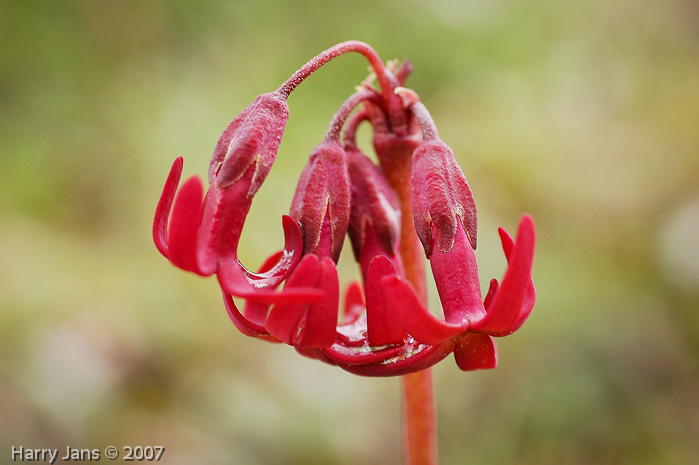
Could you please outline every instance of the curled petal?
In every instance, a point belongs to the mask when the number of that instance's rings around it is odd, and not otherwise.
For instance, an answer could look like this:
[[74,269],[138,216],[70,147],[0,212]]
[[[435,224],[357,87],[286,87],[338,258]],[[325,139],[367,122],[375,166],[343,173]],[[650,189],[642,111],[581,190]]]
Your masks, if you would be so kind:
[[407,333],[417,341],[426,344],[440,344],[468,330],[468,323],[449,323],[435,317],[424,307],[411,284],[396,276],[387,276],[382,279],[382,285],[387,299],[393,309],[399,316],[401,322]]
[[342,324],[349,324],[355,322],[361,315],[364,312],[366,304],[363,293],[361,284],[355,281],[349,284],[345,292],[344,307],[344,315]]
[[203,187],[199,178],[195,176],[188,179],[179,191],[175,197],[181,176],[183,165],[183,157],[178,157],[173,163],[157,206],[153,226],[153,238],[158,250],[176,266],[184,270],[201,275],[207,275],[198,268],[195,257],[197,234],[201,220]]
[[179,268],[201,274],[196,261],[196,244],[202,213],[203,187],[200,179],[195,176],[188,179],[177,194],[172,211],[168,239],[170,259]]
[[370,346],[379,346],[393,344],[401,344],[407,336],[406,332],[396,314],[387,301],[382,284],[382,277],[398,276],[390,260],[385,255],[378,255],[372,260],[367,272],[366,279],[367,309],[367,338]]
[[492,300],[497,292],[497,290],[499,286],[497,279],[491,279],[488,292],[484,300],[484,306],[486,310],[489,308],[492,303]]
[[481,333],[468,333],[456,339],[454,351],[456,362],[460,369],[464,371],[470,371],[480,369],[489,369],[497,367],[497,349],[494,341],[491,336]]
[[224,291],[238,297],[251,298],[262,302],[273,303],[283,299],[290,299],[295,298],[303,301],[318,300],[323,296],[322,290],[309,288],[288,290],[284,292],[284,297],[278,292],[273,291],[283,280],[287,278],[298,262],[302,253],[302,235],[297,223],[288,216],[283,216],[282,221],[285,238],[285,248],[274,257],[279,257],[275,263],[265,263],[265,270],[257,273],[248,270],[238,261],[237,254],[222,262],[218,266],[218,279]]
[[335,264],[329,257],[322,257],[320,264],[320,272],[317,287],[325,291],[325,299],[308,305],[304,323],[296,345],[300,347],[326,347],[332,345],[335,340],[338,315],[339,295],[339,282]]
[[156,208],[155,216],[153,226],[153,238],[156,246],[163,256],[169,258],[169,250],[167,236],[168,221],[173,202],[181,176],[183,168],[183,158],[179,157],[175,159],[168,175],[164,188]]
[[[535,289],[530,276],[528,288],[525,294],[521,309],[515,323],[511,328],[512,332],[520,328],[531,312],[535,303],[536,297]],[[499,228],[499,232],[506,257],[508,261],[508,267],[512,257],[512,251],[515,245],[514,241],[504,229]],[[489,305],[485,307],[488,309]]]
[[391,346],[378,350],[371,350],[368,346],[363,349],[359,348],[350,348],[340,344],[334,344],[329,347],[323,348],[322,351],[330,358],[337,363],[349,365],[362,365],[381,364],[397,356],[405,351],[404,346]]
[[[278,304],[272,307],[265,323],[265,327],[269,332],[288,344],[293,345],[300,330],[300,322],[307,308],[307,303],[302,302],[293,304]],[[288,280],[286,287],[288,288],[300,286],[309,287],[313,287],[316,283],[318,279],[320,264],[317,256],[311,254],[304,257],[299,263],[295,271]]]
[[426,345],[414,343],[400,346],[401,351],[394,355],[387,356],[395,352],[392,348],[379,351],[383,358],[372,363],[365,363],[366,361],[358,358],[353,361],[356,363],[348,363],[336,362],[339,367],[354,374],[365,376],[378,377],[399,376],[423,370],[430,367],[443,359],[454,350],[454,340],[448,340],[438,345]]
[[[525,319],[531,310],[535,298],[531,275],[535,241],[535,230],[532,218],[528,215],[524,215],[520,222],[517,235],[517,239],[510,253],[507,270],[498,289],[493,298],[487,314],[483,319],[472,325],[473,330],[486,332],[490,334],[500,336],[509,334],[516,330],[523,321],[522,314]],[[510,237],[503,231],[501,235],[504,249],[510,248]]]
[[282,218],[282,223],[284,234],[285,245],[279,257],[279,260],[263,272],[253,273],[245,268],[245,273],[249,281],[256,287],[275,287],[288,276],[291,271],[301,258],[303,243],[303,236],[298,224],[290,217],[285,214]]
[[305,256],[288,279],[283,293],[291,291],[296,287],[305,288],[318,288],[324,290],[324,299],[313,302],[280,302],[274,305],[270,311],[264,327],[271,333],[289,345],[297,345],[305,347],[323,347],[330,346],[335,341],[335,329],[337,321],[339,293],[339,284],[334,263],[328,256],[320,259],[315,255],[311,254]]
[[231,296],[223,292],[224,303],[229,317],[236,327],[245,335],[274,342],[281,342],[280,340],[273,336],[266,330],[264,326],[257,323],[247,318],[240,313]]

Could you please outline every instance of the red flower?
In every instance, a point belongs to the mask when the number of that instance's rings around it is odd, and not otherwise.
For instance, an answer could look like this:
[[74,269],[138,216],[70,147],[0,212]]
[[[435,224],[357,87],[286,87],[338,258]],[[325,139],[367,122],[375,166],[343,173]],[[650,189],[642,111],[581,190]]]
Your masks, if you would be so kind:
[[[209,189],[204,197],[202,182],[196,176],[187,180],[176,195],[183,164],[181,157],[174,162],[156,211],[153,230],[156,246],[175,266],[202,276],[217,275],[230,319],[245,335],[293,346],[299,353],[365,376],[395,376],[425,369],[454,352],[459,367],[464,370],[495,367],[497,359],[493,337],[506,336],[520,327],[531,311],[535,298],[531,275],[535,238],[533,220],[527,214],[522,218],[515,241],[501,228],[500,235],[509,266],[501,283],[493,279],[484,302],[481,296],[474,250],[476,246],[476,207],[469,185],[450,148],[439,139],[434,123],[415,92],[401,87],[412,70],[410,64],[384,66],[369,45],[351,41],[334,46],[307,63],[275,92],[261,95],[228,126],[217,143],[209,169]],[[290,216],[281,217],[286,240],[283,251],[272,254],[255,273],[238,262],[237,247],[253,197],[272,168],[288,117],[287,97],[299,83],[328,61],[348,51],[363,53],[372,65],[379,88],[367,80],[360,91],[349,97],[336,113],[322,142],[312,152],[291,201]],[[406,258],[400,241],[416,236],[430,261],[445,319],[434,317],[409,279],[416,267],[415,256]],[[340,284],[336,266],[346,234],[350,239],[363,281],[348,284],[340,313]],[[358,125],[367,121],[373,128],[378,165],[359,150],[354,140]],[[246,299],[242,313],[236,305],[235,297]]]

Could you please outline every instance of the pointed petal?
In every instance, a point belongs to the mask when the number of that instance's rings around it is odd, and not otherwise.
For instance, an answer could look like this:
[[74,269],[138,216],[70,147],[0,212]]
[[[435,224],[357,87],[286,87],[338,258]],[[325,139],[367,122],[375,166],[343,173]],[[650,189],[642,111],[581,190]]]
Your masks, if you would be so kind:
[[170,259],[176,266],[188,271],[201,274],[196,261],[196,243],[202,215],[203,186],[199,177],[193,176],[186,181],[177,194],[171,215],[168,240]]
[[156,209],[152,231],[154,242],[158,250],[167,258],[169,258],[168,239],[167,235],[168,224],[168,220],[173,201],[181,176],[183,168],[183,158],[178,156],[174,161],[167,178]]
[[224,292],[223,295],[225,306],[230,319],[237,328],[245,335],[274,342],[280,342],[278,339],[270,335],[268,331],[263,326],[248,319],[240,313],[231,296]]
[[497,292],[499,285],[497,279],[491,279],[489,289],[487,294],[484,300],[484,306],[487,312],[487,310],[490,306],[492,304],[492,300]]
[[358,319],[364,311],[366,305],[361,284],[353,280],[348,286],[345,293],[343,318],[342,325],[352,323]]
[[494,340],[490,336],[480,333],[469,333],[457,339],[454,351],[456,362],[461,370],[466,371],[495,368],[497,365],[497,349]]
[[[269,332],[289,345],[294,345],[301,329],[300,324],[309,304],[304,302],[302,303],[277,303],[272,307],[266,320],[265,327]],[[318,257],[311,254],[304,257],[300,262],[288,280],[286,287],[312,287],[316,285],[320,271],[320,265]]]
[[329,347],[335,342],[339,303],[339,281],[334,261],[328,257],[323,257],[320,263],[319,278],[316,285],[325,291],[325,298],[309,305],[305,316],[305,320],[299,337],[295,345],[301,347]]
[[[529,215],[524,215],[520,222],[516,242],[511,252],[508,268],[496,293],[485,317],[472,325],[472,329],[478,331],[484,331],[497,336],[507,335],[513,332],[522,312],[528,313],[533,305],[533,286],[531,280],[531,272],[533,259],[535,239],[535,232],[533,220]],[[507,251],[509,246],[505,236],[503,236],[503,248]]]
[[[530,276],[529,285],[524,297],[524,299],[519,314],[515,323],[510,329],[513,332],[520,328],[531,312],[535,303],[536,297],[535,289]],[[504,251],[509,264],[512,258],[512,250],[514,249],[515,243],[509,235],[504,229],[499,228],[499,235],[500,235]]]
[[382,278],[397,275],[390,260],[385,255],[377,255],[371,262],[368,269],[366,278],[367,310],[367,338],[370,346],[380,346],[394,344],[401,344],[407,336],[406,332],[396,314],[390,306],[385,296],[382,284]]
[[412,285],[396,276],[388,276],[382,279],[383,288],[387,299],[394,311],[399,317],[402,324],[410,336],[420,342],[427,344],[439,344],[467,330],[469,324],[451,324],[435,317],[421,303]]

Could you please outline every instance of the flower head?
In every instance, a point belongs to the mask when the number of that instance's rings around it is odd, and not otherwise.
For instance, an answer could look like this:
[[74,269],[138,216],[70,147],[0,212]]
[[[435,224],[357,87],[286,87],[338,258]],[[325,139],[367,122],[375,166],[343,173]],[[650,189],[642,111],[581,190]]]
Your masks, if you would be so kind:
[[[476,260],[476,208],[471,189],[451,149],[439,137],[433,120],[415,92],[403,87],[412,67],[409,62],[384,64],[368,45],[350,40],[332,47],[308,62],[274,92],[261,95],[227,126],[217,144],[209,168],[209,187],[206,195],[200,178],[191,176],[177,192],[183,166],[181,157],[174,162],[156,210],[153,233],[157,248],[176,266],[202,276],[217,275],[228,315],[237,328],[248,336],[292,346],[301,354],[365,376],[393,376],[424,370],[454,352],[458,367],[464,370],[495,367],[498,358],[493,338],[510,334],[521,326],[534,306],[535,294],[531,276],[535,237],[532,217],[523,215],[514,241],[502,228],[499,233],[509,266],[501,282],[493,279],[484,300],[481,293]],[[241,265],[237,253],[242,230],[254,197],[273,165],[289,114],[287,97],[300,83],[325,63],[346,52],[361,52],[371,63],[373,75],[338,108],[321,143],[311,153],[292,198],[289,216],[281,217],[286,242],[283,250],[274,253],[254,272]],[[350,282],[342,293],[336,265],[347,235],[361,273],[361,282]],[[426,308],[421,261],[428,257],[445,318],[437,318]],[[354,134],[361,123],[368,123],[373,129],[377,164],[357,147]],[[237,298],[246,299],[241,312]]]

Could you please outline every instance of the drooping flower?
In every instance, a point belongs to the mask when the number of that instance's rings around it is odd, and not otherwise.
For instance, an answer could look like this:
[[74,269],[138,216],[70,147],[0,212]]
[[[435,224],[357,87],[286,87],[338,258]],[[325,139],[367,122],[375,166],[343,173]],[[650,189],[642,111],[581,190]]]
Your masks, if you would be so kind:
[[[217,144],[209,168],[209,187],[206,193],[198,177],[189,178],[177,192],[183,161],[175,160],[156,211],[153,232],[157,248],[176,266],[202,276],[216,275],[221,286],[225,307],[232,322],[246,335],[292,346],[301,354],[365,376],[395,376],[426,369],[453,352],[460,369],[494,368],[497,358],[493,337],[506,336],[520,327],[533,308],[535,296],[531,275],[535,238],[533,219],[524,214],[514,241],[502,228],[499,233],[509,266],[500,284],[493,279],[484,301],[481,295],[475,254],[476,240],[476,207],[470,187],[451,149],[439,138],[434,122],[415,92],[403,87],[412,68],[409,62],[384,64],[370,46],[350,40],[327,50],[305,64],[276,91],[261,95],[227,126]],[[281,217],[286,241],[284,249],[271,255],[254,273],[239,263],[237,251],[242,229],[254,197],[273,165],[289,114],[287,97],[301,82],[325,63],[346,52],[359,52],[369,59],[374,74],[339,107],[322,142],[314,149],[302,173],[287,216]],[[343,299],[336,264],[348,235],[360,270],[361,281],[347,284]],[[445,319],[435,317],[426,307],[421,273],[423,256],[429,259]],[[373,144],[378,165],[358,148],[354,136],[361,123],[368,123],[374,130]],[[241,312],[237,298],[246,299]]]

